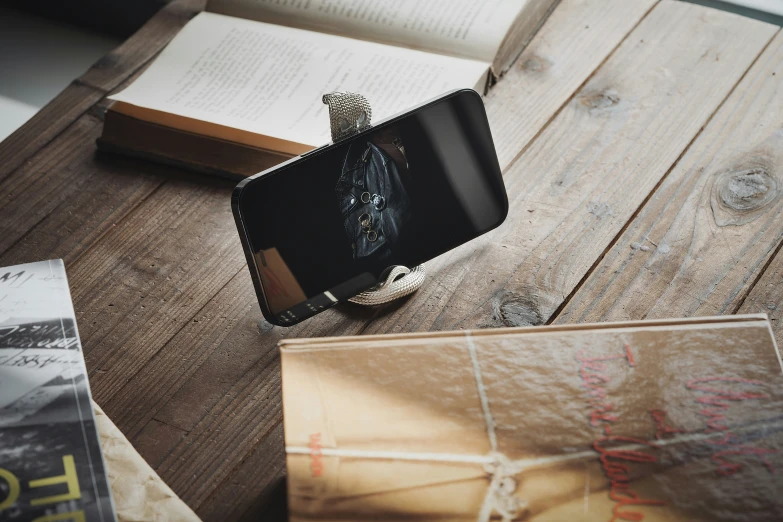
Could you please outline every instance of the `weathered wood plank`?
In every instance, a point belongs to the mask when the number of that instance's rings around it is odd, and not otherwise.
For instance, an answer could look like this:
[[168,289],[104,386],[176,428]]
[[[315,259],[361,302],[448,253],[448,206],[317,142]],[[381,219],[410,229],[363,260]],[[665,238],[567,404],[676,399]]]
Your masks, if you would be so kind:
[[100,132],[100,121],[89,115],[84,115],[71,125],[56,139],[52,141],[22,167],[0,184],[0,263],[7,265],[48,257],[62,257],[69,261],[89,246],[113,221],[121,218],[139,200],[145,197],[160,183],[147,174],[141,174],[135,169],[124,169],[120,166],[95,164],[94,150],[83,145],[91,142]]
[[68,265],[91,246],[96,240],[159,186],[162,180],[154,174],[162,169],[153,167],[140,174],[137,164],[126,161],[106,163],[95,157],[93,150],[84,145],[100,133],[100,122],[90,115],[84,115],[44,148],[12,176],[0,183],[0,257],[0,264],[7,265],[45,258],[62,257]]
[[[263,354],[258,362],[245,373],[218,402],[210,413],[204,417],[184,439],[186,443],[176,446],[159,467],[163,477],[172,488],[198,510],[202,502],[223,482],[230,479],[231,473],[250,453],[258,448],[260,441],[267,441],[281,422],[281,394],[279,374],[279,353],[275,346],[259,346],[258,350]],[[282,470],[283,456],[278,437],[275,446],[276,451],[269,454]],[[251,501],[253,495],[261,494],[262,490],[253,488],[243,502]],[[192,480],[194,473],[204,479],[196,481]],[[263,445],[261,451],[267,452],[267,446]]]
[[507,172],[505,178],[511,206],[508,221],[497,230],[434,261],[428,284],[399,311],[383,316],[368,327],[367,332],[538,324],[548,321],[659,182],[773,36],[774,26],[690,4],[665,1],[656,7]]
[[504,172],[524,148],[655,4],[659,0],[562,0],[538,33],[515,63],[486,97],[486,107],[501,168]]
[[190,19],[204,9],[207,0],[175,0],[167,4],[146,23],[132,36],[115,49],[100,59],[84,74],[79,78],[79,82],[93,87],[107,93],[116,88],[123,80],[143,66],[167,45],[168,43]]
[[776,37],[702,133],[557,318],[558,323],[725,314],[735,312],[773,253],[783,240],[783,105],[783,32]]
[[[102,224],[71,246],[62,243],[62,251],[78,252],[69,270],[95,394],[112,416],[122,416],[121,428],[135,432],[132,438],[178,492],[206,518],[217,519],[255,509],[279,478],[283,460],[281,434],[278,360],[274,345],[281,335],[325,335],[361,332],[374,312],[343,306],[292,330],[269,329],[261,323],[233,227],[228,204],[229,186],[201,178],[191,182],[176,177],[139,198],[141,206],[123,208],[110,234],[103,234],[104,226],[116,218],[103,214],[96,219]],[[577,98],[597,122],[590,139],[601,139],[601,128],[617,126],[653,110],[681,108],[676,103],[666,106],[658,95],[659,106],[649,110],[621,100],[621,110],[612,108],[613,97],[600,89],[603,96]],[[454,271],[440,270],[428,289],[449,300],[471,265],[467,263]],[[531,140],[557,109],[557,100],[541,105],[544,116],[516,113],[529,127],[519,135]],[[651,65],[645,80],[664,90],[691,87],[658,78],[666,64],[660,61]],[[724,69],[732,69],[763,36],[757,35],[719,58],[729,62]],[[394,329],[393,317],[405,311],[398,305],[386,308],[370,326],[377,329]],[[745,29],[734,31],[719,22],[716,29],[726,41],[748,36]],[[441,299],[420,302],[417,296],[408,304],[433,315]],[[513,181],[518,203],[525,183],[536,178],[521,176],[515,166]],[[442,327],[425,316],[423,322],[409,321],[399,327],[409,329]],[[697,67],[699,74],[723,74],[724,68]],[[80,156],[66,163],[74,169],[91,161]],[[537,154],[563,151],[550,143]],[[573,117],[573,102],[557,117]],[[571,77],[565,82],[572,91],[582,82]],[[717,91],[731,83],[730,78],[715,82]],[[123,408],[135,399],[138,404],[128,414]],[[57,216],[66,216],[67,206],[57,206]],[[610,135],[632,140],[632,134],[619,132]],[[717,39],[700,33],[700,44]],[[720,94],[702,97],[714,105]],[[566,145],[578,146],[579,140],[563,140]],[[93,132],[78,126],[68,132]],[[546,165],[542,159],[525,167]],[[549,198],[550,206],[566,200]],[[499,101],[487,100],[489,111]],[[172,171],[161,169],[161,180]],[[68,234],[61,235],[52,244],[65,240]],[[674,72],[685,68],[681,59]],[[203,408],[192,407],[203,399]],[[531,74],[532,62],[523,74]],[[101,83],[100,75],[90,81]],[[605,46],[606,54],[615,46]],[[29,252],[38,251],[32,243]]]
[[[156,417],[167,425],[187,432],[191,431],[223,396],[233,383],[237,382],[248,369],[256,364],[266,350],[263,346],[273,346],[286,334],[284,329],[267,327],[260,337],[261,314],[248,271],[243,269],[169,342],[120,390],[112,396],[112,406],[118,410],[113,420],[131,437],[147,425],[150,420]],[[240,344],[237,339],[248,339]]]
[[159,421],[153,420],[147,424],[144,429],[135,436],[133,444],[135,448],[143,457],[150,466],[154,468],[158,467],[170,452],[173,447],[187,435],[187,432],[175,427]]
[[101,122],[88,113],[108,91],[121,85],[138,72],[200,7],[202,1],[185,0],[174,2],[159,13],[133,37],[97,63],[29,121],[0,145],[0,232],[0,263],[11,264],[46,257],[63,257],[68,265],[164,181],[154,176],[161,168],[152,166],[142,169],[137,164],[118,158],[105,162],[95,155],[94,141],[101,133]]
[[[783,254],[778,250],[761,277],[737,311],[737,313],[765,313],[769,316],[776,341],[779,347],[783,345]],[[783,74],[779,69],[778,75]]]
[[165,183],[69,267],[69,277],[94,396],[110,416],[117,415],[110,398],[177,332],[243,267],[243,257],[231,214],[229,198],[233,183],[208,177],[189,176],[188,179],[173,179]]
[[[64,258],[67,266],[140,202],[167,179],[182,176],[176,170],[119,156],[100,154],[93,143],[102,131],[103,112],[110,102],[105,98],[97,100],[92,95],[70,96],[80,85],[77,80],[42,111],[61,111],[70,115],[75,106],[85,113],[69,124],[63,119],[63,131],[47,140],[24,165],[16,169],[6,182],[0,181],[0,200],[9,187],[24,187],[33,195],[19,198],[7,194],[9,203],[0,208],[0,220],[14,229],[0,240],[0,262],[15,263],[39,258],[42,251],[49,257]],[[122,80],[116,88],[121,89],[132,82],[143,70],[143,66]],[[88,91],[96,94],[95,87]]]
[[24,124],[0,143],[0,181],[4,180],[27,160],[40,150],[56,136],[62,132],[93,105],[104,96],[103,92],[92,87],[74,82]]
[[205,0],[175,0],[162,9],[131,38],[102,58],[25,124],[0,143],[0,182],[59,134],[97,102],[155,56],[187,21],[204,7]]
[[210,496],[200,503],[198,511],[203,520],[240,520],[255,521],[260,520],[285,522],[287,518],[287,502],[285,484],[285,459],[278,453],[270,452],[268,447],[284,448],[284,433],[282,421],[268,434],[265,440],[256,446],[231,473],[231,478],[221,483]]

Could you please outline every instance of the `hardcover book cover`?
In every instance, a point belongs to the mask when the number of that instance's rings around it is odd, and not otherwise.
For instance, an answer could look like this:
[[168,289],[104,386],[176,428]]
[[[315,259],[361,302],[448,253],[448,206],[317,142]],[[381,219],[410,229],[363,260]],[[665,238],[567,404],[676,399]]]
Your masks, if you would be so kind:
[[0,521],[44,521],[107,522],[116,520],[94,417],[87,376],[63,262],[54,260],[0,268]]
[[281,341],[281,352],[289,505],[291,521],[428,520],[471,521],[717,521],[783,520],[783,379],[778,351],[767,317],[760,315],[585,325]]

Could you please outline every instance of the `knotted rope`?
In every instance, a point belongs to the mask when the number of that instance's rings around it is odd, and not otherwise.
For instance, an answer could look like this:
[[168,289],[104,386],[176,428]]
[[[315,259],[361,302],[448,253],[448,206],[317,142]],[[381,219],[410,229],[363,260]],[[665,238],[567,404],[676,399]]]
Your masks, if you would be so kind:
[[422,264],[415,267],[411,270],[403,266],[395,266],[383,282],[366,291],[361,293],[356,296],[349,299],[349,301],[358,304],[368,306],[380,305],[411,294],[421,287],[426,277],[425,265]]
[[[546,466],[554,462],[585,457],[585,453],[594,457],[594,451],[570,455],[565,460],[562,456],[512,461],[498,450],[494,419],[491,413],[472,336],[466,331],[466,339],[489,440],[491,449],[488,455],[476,455],[356,450],[336,448],[321,448],[322,456],[332,456],[352,458],[458,463],[481,464],[489,479],[488,488],[477,518],[477,522],[489,522],[494,514],[500,515],[503,522],[513,522],[527,509],[527,503],[515,495],[517,484],[515,477],[523,471],[532,467]],[[286,454],[310,454],[310,448],[286,446]]]
[[466,332],[465,337],[471,360],[474,377],[476,384],[491,450],[489,454],[490,461],[484,464],[484,469],[490,478],[490,483],[476,522],[489,522],[493,514],[497,513],[501,515],[503,522],[511,522],[519,516],[520,512],[527,507],[527,503],[515,495],[517,483],[514,477],[521,472],[527,461],[514,462],[499,451],[495,429],[496,424],[491,412],[487,395],[477,355],[477,351],[470,332]]

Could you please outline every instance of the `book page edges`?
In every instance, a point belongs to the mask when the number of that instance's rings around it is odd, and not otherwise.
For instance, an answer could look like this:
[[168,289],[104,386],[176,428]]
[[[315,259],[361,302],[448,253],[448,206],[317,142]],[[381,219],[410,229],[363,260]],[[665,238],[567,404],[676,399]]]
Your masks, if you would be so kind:
[[296,156],[312,150],[321,144],[313,145],[295,142],[231,127],[215,123],[139,106],[121,101],[115,101],[108,109],[140,120],[174,129],[268,150]]
[[720,325],[726,325],[732,323],[755,323],[764,324],[770,327],[770,335],[774,343],[774,339],[767,314],[754,314],[736,315],[633,321],[560,325],[549,325],[473,330],[448,331],[440,332],[421,332],[398,334],[387,334],[373,335],[371,339],[367,336],[352,336],[325,338],[309,338],[287,339],[282,340],[277,344],[281,351],[329,349],[331,345],[366,344],[370,341],[392,341],[397,340],[408,341],[418,339],[444,339],[464,336],[469,334],[474,337],[486,337],[525,334],[617,329],[656,327],[664,327],[697,326],[709,324]]

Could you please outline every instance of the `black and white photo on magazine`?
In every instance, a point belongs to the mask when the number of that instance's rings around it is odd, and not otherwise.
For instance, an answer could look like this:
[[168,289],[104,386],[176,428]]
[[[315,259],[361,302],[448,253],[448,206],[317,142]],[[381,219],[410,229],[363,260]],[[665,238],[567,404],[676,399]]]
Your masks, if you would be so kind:
[[61,260],[32,263],[0,269],[0,522],[38,520],[116,521],[92,408],[91,395],[64,267]]

